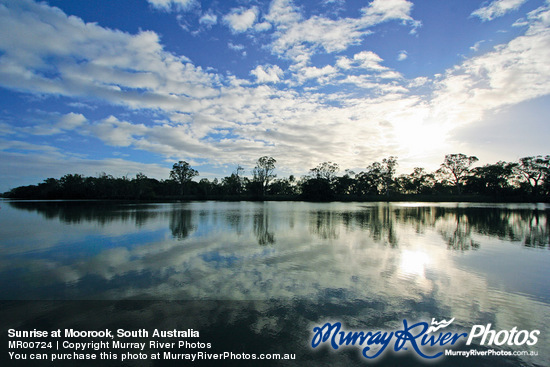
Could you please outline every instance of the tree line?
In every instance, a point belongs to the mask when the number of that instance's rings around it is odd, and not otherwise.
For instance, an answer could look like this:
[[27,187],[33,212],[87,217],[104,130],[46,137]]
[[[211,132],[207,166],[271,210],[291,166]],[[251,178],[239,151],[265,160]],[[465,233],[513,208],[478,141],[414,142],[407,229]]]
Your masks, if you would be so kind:
[[139,173],[133,178],[123,177],[119,178],[103,173],[95,177],[88,177],[78,174],[67,174],[59,179],[49,178],[36,185],[21,186],[4,193],[2,197],[25,199],[70,199],[191,200],[299,200],[322,201],[342,200],[346,201],[385,200],[465,200],[526,201],[550,201],[550,155],[524,157],[515,162],[499,162],[478,167],[471,167],[478,161],[477,157],[459,153],[446,155],[443,162],[435,172],[428,172],[423,168],[416,168],[409,174],[396,175],[398,164],[397,157],[391,156],[380,161],[372,163],[359,173],[346,169],[342,173],[338,164],[331,162],[324,162],[309,170],[308,174],[298,178],[292,175],[279,179],[275,173],[277,161],[272,157],[265,156],[258,159],[250,177],[244,175],[244,169],[239,165],[231,175],[222,178],[193,180],[200,174],[187,161],[180,161],[174,164],[168,179],[160,180]]

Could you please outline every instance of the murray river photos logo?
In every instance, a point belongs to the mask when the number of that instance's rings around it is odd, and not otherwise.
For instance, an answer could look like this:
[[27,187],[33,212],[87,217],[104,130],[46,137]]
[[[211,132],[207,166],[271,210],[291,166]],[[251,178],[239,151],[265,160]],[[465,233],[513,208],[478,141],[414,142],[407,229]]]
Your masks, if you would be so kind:
[[411,350],[419,356],[426,359],[435,359],[443,356],[446,349],[450,348],[456,344],[464,342],[469,345],[473,342],[481,346],[500,346],[504,345],[515,346],[527,345],[531,346],[536,344],[538,340],[539,330],[528,331],[519,329],[515,327],[510,330],[493,330],[490,324],[473,326],[469,333],[465,332],[453,332],[445,330],[455,319],[437,321],[433,318],[430,324],[423,321],[412,324],[405,319],[403,321],[403,328],[392,331],[344,331],[340,322],[328,322],[321,326],[314,326],[311,343],[312,349],[324,345],[328,345],[335,350],[347,346],[360,347],[362,356],[368,359],[374,359],[382,355],[386,351],[391,349],[395,352],[407,351]]

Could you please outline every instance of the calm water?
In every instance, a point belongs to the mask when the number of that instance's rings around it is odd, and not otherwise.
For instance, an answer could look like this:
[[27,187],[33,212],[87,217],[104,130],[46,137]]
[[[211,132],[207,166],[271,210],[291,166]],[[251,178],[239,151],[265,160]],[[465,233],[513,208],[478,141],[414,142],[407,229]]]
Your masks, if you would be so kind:
[[[230,347],[255,348],[257,343],[271,343],[270,350],[297,354],[303,360],[328,364],[364,364],[357,349],[333,352],[309,350],[311,328],[328,320],[341,321],[348,330],[397,330],[404,320],[455,319],[453,326],[469,332],[472,325],[492,323],[494,329],[541,330],[539,341],[535,347],[517,350],[538,350],[539,356],[506,359],[494,357],[475,360],[478,365],[550,365],[550,205],[532,204],[310,203],[288,202],[201,202],[158,204],[111,204],[91,202],[2,202],[0,212],[0,298],[22,302],[4,302],[4,326],[44,325],[53,327],[93,321],[98,326],[115,322],[107,313],[128,324],[139,322],[152,327],[175,324],[209,330],[211,338]],[[459,365],[474,361],[448,356],[441,364]],[[240,338],[241,344],[223,335],[224,328]],[[25,312],[21,312],[20,303],[25,302]],[[513,350],[508,345],[496,349]],[[83,303],[89,311],[82,313]]]

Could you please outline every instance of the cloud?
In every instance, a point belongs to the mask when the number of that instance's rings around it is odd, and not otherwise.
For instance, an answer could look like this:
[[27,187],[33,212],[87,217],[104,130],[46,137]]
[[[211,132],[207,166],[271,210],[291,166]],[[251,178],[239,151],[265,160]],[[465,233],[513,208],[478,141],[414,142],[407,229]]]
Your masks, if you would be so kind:
[[254,26],[254,30],[258,32],[263,32],[268,30],[272,28],[272,25],[268,22],[261,22],[263,23],[258,23]]
[[[67,96],[71,103],[91,103],[98,100],[110,106],[123,106],[128,114],[110,112],[113,116],[100,115],[100,109],[93,111],[93,119],[76,112],[48,117],[48,124],[37,123],[27,129],[19,128],[15,134],[80,134],[85,138],[96,137],[108,146],[145,151],[160,155],[168,161],[184,157],[213,165],[236,164],[252,167],[257,158],[264,155],[275,156],[280,167],[288,167],[290,173],[301,174],[323,161],[336,161],[343,167],[361,170],[373,161],[393,154],[404,160],[433,154],[438,159],[448,152],[450,131],[481,120],[484,115],[500,108],[550,93],[550,71],[546,60],[550,59],[549,8],[544,6],[528,14],[525,34],[482,55],[466,60],[438,77],[423,76],[410,80],[387,66],[379,55],[367,49],[344,57],[339,52],[368,34],[370,25],[397,18],[410,24],[410,3],[403,1],[373,2],[356,18],[329,19],[319,16],[306,19],[291,1],[275,0],[263,20],[272,24],[274,31],[270,51],[280,44],[275,56],[290,59],[289,69],[264,61],[247,72],[250,80],[206,71],[192,64],[186,57],[167,52],[155,32],[128,33],[110,30],[66,15],[58,9],[22,0],[0,7],[0,33],[11,35],[0,39],[0,83],[3,87],[43,96]],[[310,57],[317,52],[335,53],[335,63],[311,65]],[[3,142],[0,146],[7,160],[27,148]],[[53,149],[49,154],[57,164],[66,157],[69,165],[80,160]],[[154,112],[156,122],[142,123],[132,112]],[[242,52],[244,45],[228,43],[228,47]],[[11,122],[1,121],[0,130],[4,133]],[[257,14],[246,30],[253,31]],[[291,87],[308,82],[299,88]]]
[[485,40],[481,40],[477,42],[472,46],[470,48],[471,50],[476,52],[480,50],[479,49],[482,43],[486,42]]
[[217,76],[207,73],[191,64],[187,58],[174,55],[164,50],[156,33],[149,31],[143,31],[135,35],[103,28],[95,24],[87,23],[76,17],[68,17],[58,9],[29,1],[21,0],[0,8],[0,32],[12,36],[0,38],[0,49],[3,53],[0,59],[0,84],[6,87],[30,93],[97,98],[113,103],[133,108],[192,110],[196,108],[195,98],[206,98],[219,94]]
[[235,44],[231,42],[228,43],[228,48],[234,51],[239,52],[240,52],[243,57],[244,57],[248,54],[247,53],[243,44]]
[[398,55],[397,60],[399,61],[403,61],[407,59],[408,58],[408,54],[406,50],[401,50]]
[[338,73],[338,69],[330,65],[327,65],[321,68],[315,67],[305,67],[299,70],[297,77],[299,82],[302,83],[307,80],[311,79],[315,79],[319,83],[325,83],[329,81],[331,77]]
[[[376,123],[389,117],[397,108],[398,100],[384,97],[341,100],[339,96],[280,89],[261,83],[277,83],[285,73],[277,65],[259,65],[251,73],[260,85],[253,87],[248,83],[232,78],[224,80],[218,75],[207,73],[191,64],[188,59],[166,52],[154,32],[143,32],[135,35],[106,29],[94,24],[87,24],[74,17],[68,17],[60,11],[42,4],[19,2],[1,10],[3,31],[15,32],[13,38],[0,40],[2,49],[0,81],[6,87],[33,93],[95,99],[137,110],[152,109],[167,118],[164,124],[146,125],[113,116],[93,122],[87,121],[75,133],[96,137],[109,146],[138,149],[162,155],[168,159],[184,157],[205,160],[213,164],[229,163],[252,164],[258,157],[264,155],[276,156],[282,167],[313,167],[329,157],[347,167],[363,167],[366,161],[395,153],[396,146],[386,137],[387,132]],[[310,47],[304,39],[316,44],[314,24],[340,31],[318,42],[329,50],[338,49],[337,40],[352,20],[333,21],[318,17],[301,26],[308,30],[305,38],[299,38],[290,47],[295,51]],[[349,62],[351,67],[375,72],[384,77],[393,77],[376,54],[365,51],[356,54]],[[334,65],[319,67],[294,68],[295,77],[322,83],[325,78],[336,76],[338,70]],[[384,83],[365,77],[381,95],[402,94],[407,90],[398,84]],[[293,8],[273,10],[284,1],[272,3],[271,11],[282,12],[278,22],[292,22],[300,17]],[[299,29],[300,25],[287,23],[289,34]],[[172,116],[187,116],[182,121],[170,120]],[[277,32],[285,27],[280,23]],[[40,35],[43,41],[34,41]]]
[[389,68],[382,65],[381,64],[384,60],[379,56],[375,53],[371,51],[361,51],[353,56],[351,59],[344,56],[338,57],[336,62],[336,66],[341,69],[349,72],[355,69],[364,69],[372,73],[391,72]]
[[82,126],[88,121],[82,114],[73,112],[63,115],[56,112],[47,112],[39,110],[33,110],[26,118],[28,126],[11,128],[11,133],[18,134],[26,134],[46,136],[66,133]]
[[129,146],[135,142],[135,136],[143,136],[147,129],[143,124],[134,124],[124,121],[119,121],[114,115],[109,117],[86,128],[86,132],[93,134],[107,144],[112,146],[125,147]]
[[[517,37],[506,44],[498,45],[493,51],[465,61],[460,65],[448,70],[443,78],[434,82],[435,91],[430,102],[431,108],[431,118],[436,121],[440,121],[440,126],[449,132],[481,121],[488,116],[499,112],[504,108],[550,94],[550,66],[544,60],[550,59],[550,30],[547,25],[550,14],[550,7],[544,6],[530,13],[528,18],[530,25],[525,35]],[[479,141],[478,130],[470,129]],[[461,141],[467,142],[468,137],[461,135]]]
[[411,21],[412,19],[410,15],[413,5],[411,2],[404,0],[374,0],[366,7],[361,10],[364,14],[363,21],[372,24],[376,24],[391,20],[398,20]]
[[82,114],[72,112],[67,114],[62,117],[57,125],[57,127],[58,127],[65,130],[72,130],[83,125],[87,120]]
[[269,22],[285,28],[300,21],[302,17],[299,11],[298,7],[295,6],[293,0],[273,0],[270,5],[268,14],[265,15],[265,19]]
[[414,88],[415,87],[419,87],[424,85],[429,82],[429,79],[426,77],[417,77],[409,82],[408,87]]
[[354,55],[353,60],[359,64],[358,67],[374,70],[384,70],[388,68],[384,67],[379,64],[384,60],[373,52],[369,51],[363,51]]
[[256,20],[258,13],[258,9],[255,7],[248,9],[241,8],[237,9],[233,9],[230,13],[224,16],[224,21],[230,28],[233,33],[241,33],[246,31],[252,27]]
[[278,65],[270,65],[262,66],[258,65],[255,69],[250,72],[250,74],[256,77],[258,83],[274,83],[279,82],[283,72]]
[[314,16],[304,20],[299,10],[291,0],[273,0],[269,12],[264,18],[276,26],[275,39],[271,45],[271,49],[274,54],[290,59],[300,66],[306,65],[312,55],[320,51],[331,53],[341,52],[352,46],[359,44],[364,37],[373,32],[368,29],[378,24],[392,20],[400,20],[406,23],[417,25],[410,15],[413,4],[405,0],[393,0],[385,1],[375,0],[362,10],[362,16],[358,18],[340,18],[335,20],[319,16]]
[[182,11],[190,8],[196,4],[196,0],[147,0],[151,6],[157,9],[169,12],[169,11],[176,10]]
[[496,18],[504,15],[509,12],[516,10],[528,0],[494,0],[489,5],[479,8],[470,14],[479,18],[483,21],[490,21]]
[[202,15],[199,19],[199,23],[208,27],[212,27],[213,25],[217,24],[217,15],[210,11]]

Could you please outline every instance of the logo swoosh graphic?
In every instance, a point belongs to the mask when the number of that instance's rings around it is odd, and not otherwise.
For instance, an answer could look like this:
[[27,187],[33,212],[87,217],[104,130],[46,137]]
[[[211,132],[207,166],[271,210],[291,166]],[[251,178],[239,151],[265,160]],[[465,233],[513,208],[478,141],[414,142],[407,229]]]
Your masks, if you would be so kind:
[[452,319],[448,321],[444,319],[439,322],[437,322],[433,317],[431,322],[432,326],[429,327],[427,331],[427,333],[435,332],[450,325],[455,319],[456,318],[452,318]]

